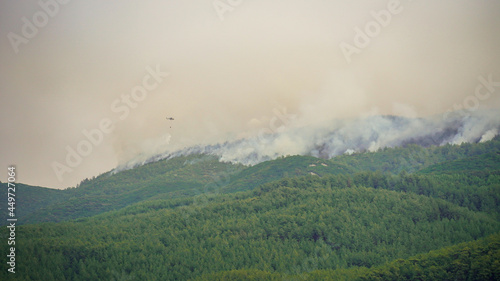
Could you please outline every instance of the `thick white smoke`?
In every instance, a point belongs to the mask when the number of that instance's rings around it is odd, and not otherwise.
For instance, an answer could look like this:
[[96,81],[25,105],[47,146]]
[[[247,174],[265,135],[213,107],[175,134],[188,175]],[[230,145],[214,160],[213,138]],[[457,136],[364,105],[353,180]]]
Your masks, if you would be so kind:
[[176,151],[169,151],[146,158],[144,155],[116,168],[115,172],[146,163],[179,156],[199,153],[219,156],[221,161],[252,165],[286,155],[309,155],[329,159],[338,155],[366,151],[374,151],[386,147],[395,147],[413,143],[425,146],[451,144],[460,144],[464,142],[483,142],[491,139],[498,134],[500,127],[500,116],[494,109],[474,112],[466,115],[459,112],[425,118],[416,118],[393,116],[382,116],[378,115],[359,118],[336,120],[313,126],[300,126],[300,118],[294,119],[274,132],[257,134],[258,136],[215,145],[195,146]]

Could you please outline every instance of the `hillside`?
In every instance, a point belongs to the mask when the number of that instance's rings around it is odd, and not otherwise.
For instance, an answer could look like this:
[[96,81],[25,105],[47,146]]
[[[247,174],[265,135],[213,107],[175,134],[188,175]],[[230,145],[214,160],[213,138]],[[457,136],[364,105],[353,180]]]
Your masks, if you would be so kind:
[[[496,242],[453,248],[456,244],[476,240],[500,231],[500,170],[498,166],[499,137],[489,142],[424,148],[415,145],[340,156],[329,160],[306,156],[288,156],[251,166],[222,162],[215,156],[200,154],[185,155],[155,162],[119,172],[110,172],[83,181],[78,187],[65,190],[55,190],[18,184],[17,193],[19,222],[15,229],[21,243],[15,244],[18,258],[16,278],[20,280],[283,280],[402,280],[419,276],[432,280],[451,280],[460,274],[470,276],[495,276]],[[0,280],[7,280],[7,263],[2,263],[0,273]],[[469,246],[469,260],[464,260],[460,255]],[[5,226],[0,233],[6,239],[9,234]],[[9,246],[5,242],[0,248],[6,253]]]
[[[19,268],[30,267],[29,271],[21,270],[18,275],[20,279],[49,280],[81,280],[123,278],[151,280],[183,280],[221,271],[248,269],[288,274],[310,270],[303,267],[306,260],[317,270],[361,266],[368,267],[463,242],[481,238],[500,230],[500,222],[486,214],[472,211],[445,201],[420,195],[354,185],[344,176],[323,177],[308,176],[300,178],[284,179],[263,185],[255,190],[212,197],[205,202],[192,201],[186,206],[175,206],[175,201],[143,202],[120,210],[73,222],[27,225],[17,228],[23,243],[18,245]],[[7,265],[3,263],[0,275],[5,274]]]
[[[385,173],[397,175],[403,171],[423,174],[448,171],[456,166],[463,170],[451,170],[457,174],[470,173],[481,173],[478,169],[483,169],[486,162],[491,171],[482,176],[489,177],[498,166],[498,156],[490,156],[500,151],[500,141],[498,137],[491,141],[476,144],[448,145],[441,147],[422,147],[413,145],[397,148],[387,148],[374,152],[360,153],[339,156],[328,160],[307,156],[290,156],[264,162],[250,167],[241,165],[221,162],[214,156],[199,154],[187,155],[159,161],[116,173],[109,172],[92,179],[85,179],[78,187],[56,192],[59,196],[51,196],[48,200],[45,194],[55,194],[54,190],[38,189],[41,194],[27,192],[25,199],[36,204],[27,206],[19,215],[20,223],[32,223],[48,221],[55,222],[86,217],[121,208],[146,200],[185,198],[199,194],[226,193],[249,190],[271,181],[295,176],[314,175],[320,176],[341,174],[350,175],[366,171],[381,171]],[[6,208],[6,202],[0,202],[0,208]],[[442,198],[446,196],[435,195]]]
[[265,183],[283,178],[310,175],[315,175],[320,176],[327,175],[348,174],[356,172],[354,168],[341,164],[309,156],[297,156],[281,157],[272,161],[266,161],[242,170],[240,173],[234,175],[228,185],[224,187],[224,192],[230,192],[248,190]]
[[462,159],[446,161],[436,164],[430,166],[420,170],[417,172],[422,174],[437,173],[469,172],[477,172],[475,171],[486,172],[500,170],[500,151],[494,151],[492,152],[474,156],[467,157]]
[[[52,189],[36,186],[32,186],[20,183],[15,183],[16,205],[16,216],[19,218],[24,218],[50,205],[69,199],[70,193],[63,190]],[[3,224],[5,223],[8,215],[7,206],[8,200],[1,200],[0,205],[0,218]],[[7,183],[0,183],[0,194],[3,198],[7,198],[7,194],[8,190]]]
[[355,267],[348,269],[326,270],[319,270],[298,274],[283,274],[257,270],[235,270],[209,274],[193,279],[197,281],[212,280],[270,280],[296,280],[319,281],[329,280],[342,281],[394,280],[410,281],[415,280],[434,280],[444,281],[467,280],[500,280],[500,234],[498,233],[476,241],[463,243],[433,251],[406,259],[399,259],[383,265],[371,268],[361,267]]
[[[448,163],[452,161],[458,161],[462,159],[467,162],[466,158],[472,157],[471,161],[478,163],[478,167],[471,167],[464,165],[462,170],[477,170],[481,165],[484,155],[494,155],[500,152],[500,137],[498,136],[492,140],[487,142],[473,144],[469,143],[464,143],[460,145],[449,145],[424,147],[413,144],[409,144],[403,147],[387,148],[380,149],[375,152],[369,152],[357,153],[350,155],[343,155],[332,158],[332,162],[343,164],[351,167],[358,171],[377,171],[388,172],[394,174],[398,174],[404,170],[409,173],[417,172],[433,165],[442,163],[443,165],[436,167],[436,172],[440,169],[448,169]],[[492,159],[492,165],[498,169],[498,158]],[[473,158],[476,156],[480,158]]]
[[203,192],[203,187],[214,180],[221,173],[231,174],[241,169],[241,165],[237,165],[220,162],[214,157],[199,155],[180,157],[166,161],[160,161],[114,174],[109,172],[90,180],[85,180],[76,188],[58,191],[63,195],[51,201],[47,201],[40,207],[27,214],[19,214],[19,220],[23,223],[32,223],[50,221],[56,222],[65,220],[91,216],[124,207],[141,201],[162,198],[175,198],[195,195]]
[[261,1],[225,0],[190,1],[160,0],[134,1],[0,0],[0,109],[0,235],[0,281],[269,281],[400,281],[500,281],[500,0],[466,1],[399,1],[283,0]]

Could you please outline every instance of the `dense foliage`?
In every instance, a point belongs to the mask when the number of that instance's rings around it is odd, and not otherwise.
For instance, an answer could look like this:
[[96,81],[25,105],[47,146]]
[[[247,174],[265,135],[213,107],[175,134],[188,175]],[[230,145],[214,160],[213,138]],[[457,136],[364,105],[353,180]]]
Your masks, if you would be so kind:
[[[16,196],[16,205],[17,207],[16,214],[18,218],[23,218],[49,205],[69,199],[68,193],[62,190],[52,189],[35,186],[26,185],[21,183],[14,183],[14,189]],[[0,218],[3,225],[6,221],[8,217],[8,200],[0,200]],[[8,183],[0,183],[0,197],[7,199],[8,187]]]
[[[18,214],[19,223],[54,222],[91,216],[112,210],[116,210],[137,202],[162,198],[174,198],[190,196],[202,193],[204,186],[213,182],[216,176],[222,173],[230,175],[240,170],[242,166],[219,162],[215,156],[193,155],[152,163],[118,173],[109,172],[92,179],[85,179],[77,187],[64,190],[57,190],[41,188],[35,192],[31,192],[35,187],[21,186],[18,190],[25,193],[27,202],[19,201],[18,208],[24,212]],[[6,202],[1,201],[0,210],[7,208]],[[52,195],[57,192],[57,197]]]
[[125,274],[133,279],[160,280],[182,280],[220,271],[251,269],[272,272],[294,274],[313,269],[332,269],[359,266],[368,267],[466,241],[477,239],[500,230],[500,223],[487,214],[475,212],[448,202],[413,193],[363,187],[370,182],[342,176],[319,177],[308,176],[299,178],[289,178],[266,184],[252,191],[206,198],[206,202],[192,201],[187,205],[142,203],[117,211],[78,221],[53,224],[27,225],[19,228],[19,236],[23,243],[19,245],[19,275],[28,280],[65,280],[111,279],[116,274]]
[[[432,146],[426,148],[411,144],[401,148],[384,148],[376,152],[356,153],[352,155],[345,155],[326,160],[305,156],[289,156],[266,162],[250,167],[228,163],[220,163],[216,156],[202,155],[183,156],[156,162],[117,173],[108,172],[92,179],[85,179],[77,187],[59,191],[39,187],[34,193],[34,187],[24,186],[20,188],[27,190],[24,201],[19,201],[19,208],[23,210],[19,215],[20,223],[32,223],[50,221],[56,222],[90,216],[125,207],[132,204],[148,200],[180,198],[184,198],[209,192],[227,193],[250,190],[262,184],[283,178],[308,175],[316,175],[320,176],[341,174],[351,175],[357,172],[370,171],[396,175],[402,172],[439,175],[446,173],[451,174],[488,174],[499,170],[500,136],[491,141],[477,144],[447,145],[440,147]],[[0,200],[0,211],[7,209],[6,202]]]
[[[413,145],[370,153],[358,153],[327,160],[306,156],[287,156],[250,167],[219,162],[215,156],[191,155],[153,163],[117,173],[107,173],[81,183],[78,187],[65,190],[53,190],[19,184],[16,192],[21,226],[16,226],[16,280],[353,280],[499,280],[500,269],[500,179],[499,156],[500,141],[498,137],[486,143],[424,148]],[[0,263],[0,280],[8,280],[7,264]],[[3,240],[7,241],[8,231],[4,226],[0,233]],[[3,242],[0,250],[7,254],[9,246]]]
[[[413,144],[409,144],[404,147],[390,148],[386,148],[380,149],[376,152],[371,152],[357,153],[350,155],[344,155],[333,158],[331,161],[353,167],[358,171],[378,171],[387,172],[395,174],[405,171],[410,173],[415,172],[433,165],[449,161],[458,160],[475,156],[496,154],[500,152],[500,136],[496,136],[492,141],[474,144],[468,143],[464,143],[460,145],[451,145],[423,147]],[[462,170],[477,170],[473,162],[468,162],[463,165]],[[496,163],[496,169],[498,169],[498,163]],[[447,164],[441,166],[446,168]]]
[[500,280],[500,234],[496,234],[477,241],[464,243],[419,255],[406,259],[398,259],[387,264],[369,269],[365,267],[353,267],[348,269],[326,270],[319,270],[298,274],[285,274],[254,270],[237,270],[206,274],[193,280],[199,281],[212,280],[269,280],[294,280],[317,281],[333,280],[338,281],[366,281],[370,280],[379,281],[399,280],[403,281],[422,280],[457,281],[469,281]]

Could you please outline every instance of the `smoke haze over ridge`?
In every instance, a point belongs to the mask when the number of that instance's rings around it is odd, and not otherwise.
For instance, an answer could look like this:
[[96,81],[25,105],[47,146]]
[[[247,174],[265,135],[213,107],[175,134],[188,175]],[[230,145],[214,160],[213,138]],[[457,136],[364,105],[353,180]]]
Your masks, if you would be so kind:
[[[323,139],[332,146],[322,152],[330,155],[350,149],[328,134],[335,128],[343,132],[346,139],[381,132],[390,132],[380,144],[374,143],[373,148],[403,140],[410,129],[417,131],[437,129],[423,120],[399,131],[384,131],[391,122],[377,115],[390,115],[425,118],[445,112],[470,100],[480,82],[479,77],[500,81],[500,2],[494,0],[476,1],[400,1],[401,12],[392,16],[390,22],[348,63],[339,46],[343,42],[354,45],[355,27],[362,29],[374,19],[371,13],[385,10],[390,1],[278,1],[243,1],[220,18],[211,1],[161,1],[106,3],[99,1],[69,1],[31,38],[15,52],[7,35],[11,32],[22,35],[23,16],[30,20],[36,12],[42,10],[37,1],[3,1],[0,5],[0,128],[1,132],[0,151],[2,166],[17,164],[20,182],[59,188],[73,186],[84,178],[94,176],[135,159],[137,163],[156,155],[198,145],[202,147],[256,137],[263,130],[278,137],[259,149],[263,158],[281,154],[311,153]],[[59,181],[51,165],[56,162],[66,165],[67,146],[75,149],[85,137],[81,130],[95,130],[103,119],[113,120],[114,128],[88,155]],[[485,111],[485,117],[463,117],[458,123],[475,125],[462,127],[476,141],[486,134],[493,135],[498,128],[499,86],[490,96],[479,101],[475,114]],[[112,103],[142,83],[149,66],[170,74],[123,118],[111,109]],[[338,122],[371,116],[370,121],[352,121],[369,126],[366,130],[342,129]],[[237,152],[245,155],[248,145],[218,154],[228,161],[237,159]],[[276,114],[276,110],[296,117],[278,133],[272,132],[283,125]],[[359,144],[369,150],[372,142]],[[171,123],[164,118],[176,117]]]
[[130,161],[117,167],[114,171],[116,172],[159,160],[172,158],[183,155],[198,154],[208,154],[218,156],[221,161],[253,165],[282,156],[291,155],[308,155],[321,158],[329,159],[342,154],[369,151],[373,152],[386,147],[396,147],[408,144],[417,144],[423,146],[484,142],[492,139],[500,132],[500,116],[495,110],[475,112],[469,115],[463,115],[456,112],[448,115],[444,119],[441,115],[428,118],[410,118],[394,116],[382,116],[378,115],[359,118],[339,120],[332,120],[326,124],[303,127],[296,127],[297,119],[285,120],[283,125],[275,129],[261,130],[256,136],[213,145],[195,146],[175,151],[168,151],[163,153],[138,155]]

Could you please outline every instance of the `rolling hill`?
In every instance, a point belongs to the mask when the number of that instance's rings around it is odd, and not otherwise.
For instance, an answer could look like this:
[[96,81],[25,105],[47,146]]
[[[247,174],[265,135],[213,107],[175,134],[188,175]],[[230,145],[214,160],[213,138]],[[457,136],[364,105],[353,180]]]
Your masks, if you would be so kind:
[[315,270],[310,272],[297,274],[283,274],[257,270],[234,270],[209,274],[193,279],[197,281],[212,280],[261,280],[265,281],[292,280],[325,281],[323,280],[348,281],[387,280],[402,280],[406,281],[419,280],[437,280],[444,281],[467,280],[500,280],[500,234],[495,234],[476,241],[463,243],[422,254],[406,259],[399,259],[374,268],[356,267],[347,269],[327,270]]
[[[289,156],[263,162],[253,166],[247,166],[219,161],[216,156],[201,154],[186,155],[158,161],[119,172],[108,172],[91,179],[85,179],[78,187],[60,190],[19,185],[18,190],[20,194],[18,219],[21,224],[53,221],[56,222],[92,216],[105,212],[122,208],[146,200],[185,198],[201,194],[228,193],[250,190],[262,184],[283,178],[308,175],[324,176],[341,174],[350,176],[368,171],[379,171],[386,175],[390,174],[397,175],[403,171],[410,173],[415,172],[422,175],[431,173],[440,174],[462,174],[477,175],[482,178],[497,174],[499,160],[500,142],[498,137],[490,141],[476,144],[448,145],[440,147],[431,146],[426,148],[415,145],[408,145],[404,147],[381,149],[377,152],[356,153],[351,155],[343,155],[328,160],[309,156]],[[1,201],[0,211],[7,208],[6,202]],[[436,197],[444,198],[435,192]],[[423,190],[429,187],[421,186]]]
[[[284,280],[411,280],[417,277],[432,280],[453,280],[459,276],[496,278],[500,213],[500,170],[498,166],[499,137],[485,143],[423,147],[413,145],[323,159],[307,156],[287,156],[249,166],[219,161],[217,156],[202,154],[184,155],[154,162],[119,172],[112,171],[82,182],[75,188],[56,190],[19,184],[16,189],[18,218],[17,280]],[[1,263],[0,279],[7,280],[7,263]],[[9,234],[4,227],[0,233],[6,240]],[[0,248],[7,253],[9,245],[5,242]],[[6,210],[6,202],[0,202],[0,210]],[[471,242],[493,234],[489,239]]]
[[[443,200],[407,192],[401,192],[355,185],[342,175],[320,177],[310,176],[287,178],[265,184],[253,190],[210,197],[205,201],[191,201],[186,205],[178,204],[180,199],[141,202],[125,208],[72,222],[50,223],[20,226],[18,232],[24,243],[18,245],[19,269],[29,267],[30,271],[20,270],[19,277],[25,280],[69,280],[112,279],[119,275],[132,279],[161,280],[185,280],[208,274],[231,270],[250,269],[286,274],[293,274],[310,270],[302,268],[305,260],[319,270],[377,266],[396,259],[403,258],[483,237],[500,230],[500,223],[489,215],[464,208]],[[7,272],[3,263],[2,275]]]

